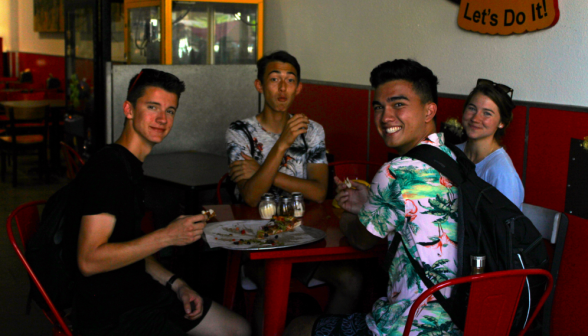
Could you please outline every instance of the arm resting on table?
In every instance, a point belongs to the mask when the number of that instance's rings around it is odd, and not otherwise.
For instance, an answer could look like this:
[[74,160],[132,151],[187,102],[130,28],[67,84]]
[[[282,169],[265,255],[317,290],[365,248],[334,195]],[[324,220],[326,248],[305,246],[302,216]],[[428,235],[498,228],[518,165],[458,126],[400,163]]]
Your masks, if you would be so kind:
[[340,229],[348,239],[349,243],[355,248],[363,251],[368,250],[372,248],[382,239],[370,233],[365,227],[359,220],[358,216],[348,212],[344,212],[341,217],[340,222]]

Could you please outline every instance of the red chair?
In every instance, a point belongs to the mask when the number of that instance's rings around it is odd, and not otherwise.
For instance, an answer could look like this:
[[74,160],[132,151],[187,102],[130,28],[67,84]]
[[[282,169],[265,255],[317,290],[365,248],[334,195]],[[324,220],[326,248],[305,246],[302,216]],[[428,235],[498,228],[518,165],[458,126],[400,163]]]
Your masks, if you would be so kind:
[[62,141],[60,142],[61,146],[62,154],[66,161],[67,173],[67,177],[70,179],[74,179],[81,168],[85,163],[84,159],[77,153],[77,151],[67,144]]
[[50,309],[49,311],[43,311],[53,326],[53,335],[63,335],[72,336],[72,332],[63,318],[61,314],[56,308],[47,294],[30,266],[24,256],[24,248],[22,251],[17,244],[13,233],[12,224],[13,218],[16,223],[21,240],[22,245],[25,246],[28,241],[37,230],[40,222],[39,207],[44,205],[46,201],[42,200],[27,203],[20,206],[10,213],[7,222],[7,230],[9,239],[13,247],[28,273],[32,281],[41,293]]
[[218,183],[217,184],[216,192],[217,202],[220,205],[224,204],[223,203],[221,192],[222,191],[224,182],[229,175],[228,173],[225,173],[220,179]]
[[509,334],[520,296],[524,286],[527,276],[534,275],[545,276],[548,281],[546,289],[534,311],[527,323],[525,328],[518,335],[524,335],[550,294],[553,282],[553,278],[549,272],[541,269],[529,269],[525,270],[516,270],[492,272],[452,279],[440,283],[423,292],[413,304],[407,319],[403,335],[409,336],[415,313],[428,298],[441,289],[450,286],[467,283],[471,284],[464,335],[484,336],[489,335],[501,336]]

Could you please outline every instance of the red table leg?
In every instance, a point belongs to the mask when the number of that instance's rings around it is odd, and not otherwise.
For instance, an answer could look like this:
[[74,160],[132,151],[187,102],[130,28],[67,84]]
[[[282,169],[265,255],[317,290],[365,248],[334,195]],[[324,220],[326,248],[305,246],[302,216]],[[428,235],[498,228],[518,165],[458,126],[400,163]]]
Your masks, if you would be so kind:
[[223,305],[227,308],[231,310],[233,309],[237,286],[238,286],[239,274],[241,262],[241,256],[242,252],[238,251],[229,251],[228,255],[227,268],[225,279],[225,285],[224,292]]
[[265,261],[265,278],[266,280],[264,306],[264,336],[277,336],[282,335],[285,327],[291,273],[292,267],[292,263],[282,259],[269,259]]

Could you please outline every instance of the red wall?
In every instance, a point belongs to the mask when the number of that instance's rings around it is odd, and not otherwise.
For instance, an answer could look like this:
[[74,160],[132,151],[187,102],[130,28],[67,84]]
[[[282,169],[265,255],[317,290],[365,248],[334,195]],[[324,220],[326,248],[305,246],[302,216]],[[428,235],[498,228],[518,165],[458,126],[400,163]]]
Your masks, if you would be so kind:
[[[526,173],[525,188],[525,202],[563,212],[565,204],[570,142],[572,138],[581,139],[588,135],[588,108],[582,112],[574,112],[561,108],[543,108],[533,107],[529,104],[519,104],[514,111],[514,118],[506,133],[503,143],[521,177]],[[364,160],[368,158],[372,161],[385,162],[391,150],[386,147],[373,125],[369,88],[359,89],[342,88],[332,85],[305,84],[302,92],[297,98],[291,110],[298,112],[303,112],[322,124],[325,128],[327,148],[335,155],[335,160],[359,159]],[[583,240],[588,236],[588,220],[568,214],[569,224],[565,247],[556,290],[552,318],[552,335],[584,335],[588,329],[588,320],[584,316],[588,309],[588,300],[584,300],[588,291],[584,289],[588,271],[588,249],[585,249]],[[465,98],[440,97],[438,105],[437,127],[451,116],[460,120],[465,100]],[[525,148],[527,152],[527,166],[524,172]],[[526,140],[526,128],[530,131]]]
[[321,124],[325,130],[327,151],[334,155],[335,160],[367,160],[367,140],[368,118],[365,112],[370,103],[368,90],[320,85],[304,83],[302,91],[296,98],[290,110],[293,113],[304,113],[311,119]]
[[20,72],[26,69],[30,69],[33,74],[33,88],[46,88],[46,81],[50,74],[61,81],[61,89],[65,89],[65,58],[62,56],[54,56],[37,54],[27,53],[18,53],[18,57]]

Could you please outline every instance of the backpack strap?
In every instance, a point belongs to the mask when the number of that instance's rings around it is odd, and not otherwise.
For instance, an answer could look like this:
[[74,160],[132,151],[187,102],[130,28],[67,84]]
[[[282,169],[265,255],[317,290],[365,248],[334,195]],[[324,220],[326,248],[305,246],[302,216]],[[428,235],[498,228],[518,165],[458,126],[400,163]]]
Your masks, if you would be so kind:
[[[423,162],[429,165],[451,180],[452,183],[458,186],[462,184],[465,179],[464,178],[459,164],[447,154],[437,147],[429,145],[418,145],[405,154],[404,155]],[[456,147],[449,144],[447,145],[454,153],[459,160],[461,155],[466,156],[463,152]]]
[[[465,326],[465,320],[459,318],[457,314],[455,314],[448,299],[443,296],[440,291],[433,292],[433,294],[437,301],[447,313],[450,317],[454,324],[456,324],[460,330],[464,330]],[[425,285],[429,288],[433,287],[435,285],[430,279],[426,277],[426,274],[422,266],[413,258],[405,244],[403,240],[399,239],[401,241],[407,255],[413,267]],[[395,238],[401,236],[397,232]]]
[[[115,155],[116,155],[121,162],[123,162],[127,176],[131,182],[131,183],[135,189],[137,188],[138,183],[133,177],[132,170],[130,164],[125,156],[123,146],[117,145],[113,145]],[[135,213],[140,216],[143,210],[141,208],[141,201],[139,197],[135,197],[134,208]],[[134,193],[136,194],[136,189]]]
[[254,155],[254,142],[253,138],[251,134],[247,129],[245,126],[243,129],[242,129],[245,134],[247,137],[249,141],[250,145],[251,156],[253,159]]
[[394,237],[388,249],[384,260],[382,266],[384,270],[384,271],[388,272],[389,268],[390,269],[391,265],[396,253],[401,240],[401,238],[400,234],[396,233],[395,233]]

